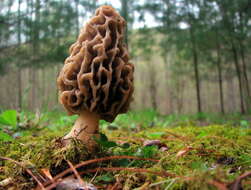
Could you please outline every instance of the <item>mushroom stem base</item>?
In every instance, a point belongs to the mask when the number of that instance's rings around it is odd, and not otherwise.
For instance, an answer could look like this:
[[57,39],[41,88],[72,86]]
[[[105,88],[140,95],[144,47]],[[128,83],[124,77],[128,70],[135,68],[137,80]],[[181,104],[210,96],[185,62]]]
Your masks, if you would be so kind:
[[80,140],[84,143],[85,143],[88,149],[88,150],[92,151],[97,145],[94,139],[92,138],[97,137],[98,139],[99,135],[99,116],[95,113],[94,113],[87,111],[83,111],[79,116],[70,132],[65,136],[64,135],[63,142],[66,144],[68,144],[72,138],[75,138]]

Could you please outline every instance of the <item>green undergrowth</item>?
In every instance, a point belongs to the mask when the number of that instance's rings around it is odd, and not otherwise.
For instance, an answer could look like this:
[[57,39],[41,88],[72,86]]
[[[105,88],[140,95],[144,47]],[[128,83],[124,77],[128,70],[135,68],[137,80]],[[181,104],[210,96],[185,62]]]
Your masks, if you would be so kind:
[[[45,113],[39,116],[28,114],[30,118],[24,115],[22,120],[16,124],[23,127],[19,130],[3,125],[1,130],[11,137],[0,141],[0,156],[10,158],[23,164],[24,168],[12,163],[12,161],[0,160],[0,181],[1,181],[11,176],[16,182],[17,189],[30,189],[37,185],[23,169],[28,168],[35,174],[41,171],[41,169],[48,169],[53,176],[65,170],[68,166],[66,160],[76,164],[82,161],[116,155],[119,156],[133,156],[143,158],[149,158],[159,160],[158,162],[128,159],[119,159],[95,163],[79,169],[79,171],[101,167],[142,168],[152,172],[160,172],[164,171],[173,175],[170,177],[165,177],[148,172],[116,171],[89,173],[83,176],[84,180],[92,183],[98,186],[105,186],[109,184],[119,183],[124,190],[139,189],[216,189],[213,182],[219,182],[223,184],[227,184],[233,182],[237,177],[246,172],[251,170],[251,130],[249,116],[241,116],[237,114],[225,116],[210,115],[206,114],[187,116],[180,116],[176,115],[168,116],[162,116],[151,110],[125,114],[118,117],[112,124],[102,121],[100,125],[102,135],[100,139],[96,139],[99,147],[94,154],[90,154],[82,143],[75,140],[67,147],[62,146],[60,139],[70,128],[76,117],[69,117],[56,113]],[[162,143],[158,145],[146,146],[143,145],[146,140],[158,140]],[[247,179],[243,179],[242,185],[244,189],[251,189],[251,185]]]

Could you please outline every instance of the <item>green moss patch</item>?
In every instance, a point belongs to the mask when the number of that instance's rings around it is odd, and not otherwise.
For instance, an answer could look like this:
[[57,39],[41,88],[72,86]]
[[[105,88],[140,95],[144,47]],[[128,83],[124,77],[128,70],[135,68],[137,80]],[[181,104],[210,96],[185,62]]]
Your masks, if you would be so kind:
[[[93,154],[88,153],[84,145],[80,142],[75,140],[67,147],[63,147],[59,137],[63,136],[70,127],[67,127],[62,130],[52,130],[46,127],[30,135],[21,137],[11,141],[0,141],[0,155],[18,161],[35,174],[46,168],[54,176],[68,168],[67,159],[74,165],[83,161],[110,156],[132,156],[142,158],[150,158],[160,161],[156,162],[145,160],[123,159],[110,160],[94,163],[78,169],[79,172],[86,171],[97,168],[128,168],[145,169],[145,172],[122,170],[114,170],[86,173],[82,176],[85,181],[91,182],[97,186],[106,188],[117,183],[124,189],[180,189],[216,189],[217,183],[225,185],[230,184],[239,176],[246,172],[251,171],[251,131],[250,127],[238,125],[209,124],[206,126],[199,126],[197,120],[193,123],[190,122],[185,125],[179,125],[171,123],[165,126],[163,122],[157,122],[149,126],[145,123],[140,126],[140,121],[136,116],[137,120],[133,123],[129,124],[127,119],[123,126],[123,120],[113,124],[115,126],[110,130],[107,123],[101,123],[101,132],[107,135],[102,135],[102,139],[98,141],[99,145],[99,149]],[[36,186],[36,182],[26,173],[24,169],[10,161],[0,160],[0,181],[9,177],[13,177],[17,189],[29,189]],[[143,146],[145,140],[159,140],[162,145]],[[243,188],[251,188],[248,178],[243,180],[242,185]],[[166,176],[154,174],[164,172],[172,174],[173,176]],[[154,119],[158,121],[162,118]]]

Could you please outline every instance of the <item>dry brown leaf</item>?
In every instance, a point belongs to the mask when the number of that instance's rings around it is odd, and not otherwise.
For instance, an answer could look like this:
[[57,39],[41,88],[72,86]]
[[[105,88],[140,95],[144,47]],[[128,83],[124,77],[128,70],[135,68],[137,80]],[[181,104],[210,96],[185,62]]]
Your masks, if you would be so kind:
[[48,168],[43,168],[42,170],[41,168],[41,173],[47,178],[50,180],[53,180],[53,178]]
[[189,146],[179,151],[176,155],[176,157],[182,157],[183,156],[193,149],[191,146]]

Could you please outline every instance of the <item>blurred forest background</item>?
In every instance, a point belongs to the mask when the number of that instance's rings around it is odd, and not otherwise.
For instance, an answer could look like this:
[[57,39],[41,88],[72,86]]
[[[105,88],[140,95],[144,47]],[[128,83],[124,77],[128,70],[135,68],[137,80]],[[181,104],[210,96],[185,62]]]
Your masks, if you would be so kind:
[[135,85],[134,102],[131,107],[137,109],[153,108],[164,114],[177,113],[215,112],[227,113],[234,112],[248,113],[251,108],[251,74],[251,0],[245,0],[112,0],[108,1],[97,0],[0,0],[0,109],[39,110],[47,110],[62,109],[58,102],[56,84],[56,78],[68,53],[68,48],[75,41],[80,29],[93,13],[98,6],[105,4],[109,4],[115,7],[126,20],[128,24],[125,41],[128,45],[132,61],[135,65]]

